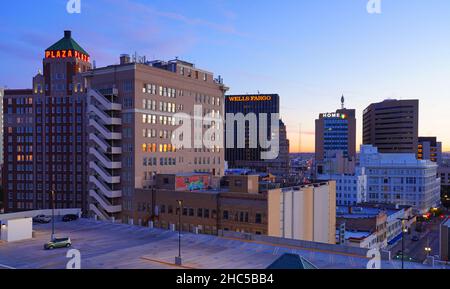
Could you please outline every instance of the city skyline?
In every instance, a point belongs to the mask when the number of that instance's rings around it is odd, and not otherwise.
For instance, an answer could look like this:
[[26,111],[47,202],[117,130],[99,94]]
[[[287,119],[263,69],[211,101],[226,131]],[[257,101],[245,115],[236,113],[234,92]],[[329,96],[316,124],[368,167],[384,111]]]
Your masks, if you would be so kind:
[[[31,79],[41,67],[40,61],[44,56],[44,50],[66,29],[72,30],[79,43],[91,53],[91,61],[95,60],[98,67],[118,62],[118,54],[135,52],[153,59],[168,59],[178,57],[198,64],[221,75],[230,89],[229,94],[279,93],[281,100],[281,117],[286,124],[292,152],[298,152],[300,123],[302,128],[301,148],[303,152],[314,152],[314,121],[320,113],[335,111],[339,106],[339,99],[344,93],[347,108],[356,109],[357,127],[357,149],[361,142],[362,112],[370,103],[379,102],[387,98],[408,99],[419,99],[419,136],[435,136],[443,143],[443,151],[450,151],[450,135],[445,133],[450,119],[435,117],[444,114],[450,91],[445,79],[450,73],[450,56],[446,50],[449,44],[445,29],[450,20],[446,18],[450,2],[437,0],[431,5],[424,1],[382,1],[382,14],[369,14],[366,9],[367,1],[347,1],[343,3],[325,3],[321,1],[288,1],[281,7],[267,1],[255,5],[233,1],[196,2],[174,1],[169,4],[162,1],[81,1],[81,14],[67,14],[65,1],[49,0],[46,5],[22,2],[4,4],[7,10],[13,12],[19,11],[24,15],[19,22],[12,12],[5,16],[5,24],[0,30],[3,39],[10,40],[0,45],[0,55],[4,60],[0,72],[1,85],[10,88],[31,87]],[[99,21],[100,13],[120,19],[116,24]],[[11,69],[22,72],[18,74],[10,74]],[[267,20],[276,19],[267,26]],[[44,12],[48,17],[40,17]]]

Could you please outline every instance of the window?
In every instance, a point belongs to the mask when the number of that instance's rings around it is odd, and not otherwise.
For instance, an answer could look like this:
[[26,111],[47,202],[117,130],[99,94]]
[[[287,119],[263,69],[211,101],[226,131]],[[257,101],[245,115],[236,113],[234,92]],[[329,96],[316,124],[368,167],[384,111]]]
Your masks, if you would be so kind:
[[223,218],[224,220],[228,220],[229,218],[229,211],[228,210],[224,210],[223,213]]
[[255,223],[260,224],[262,223],[262,215],[259,213],[257,213],[255,217]]

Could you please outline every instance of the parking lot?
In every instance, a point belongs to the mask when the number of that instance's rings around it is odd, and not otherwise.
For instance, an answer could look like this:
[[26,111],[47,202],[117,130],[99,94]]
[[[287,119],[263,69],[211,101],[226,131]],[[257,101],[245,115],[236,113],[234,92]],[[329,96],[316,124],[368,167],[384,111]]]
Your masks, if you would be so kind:
[[[81,268],[86,269],[162,269],[181,268],[174,265],[174,257],[178,255],[178,234],[174,232],[137,226],[107,223],[84,219],[67,223],[56,222],[56,237],[70,237],[72,241],[72,248],[81,251]],[[182,235],[182,252],[185,268],[244,269],[264,269],[284,253],[295,253],[304,257],[320,268],[366,268],[368,259],[358,256],[354,256],[330,252],[316,251],[309,249],[264,244],[205,235],[186,234]],[[0,267],[25,269],[30,268],[57,269],[64,269],[69,259],[65,257],[68,249],[56,249],[48,251],[43,249],[43,245],[50,239],[51,231],[51,224],[38,224],[34,226],[35,236],[32,240],[21,241],[12,243],[0,243]],[[382,261],[382,267],[387,269],[400,268],[400,263],[396,261]],[[415,263],[407,263],[405,268],[430,268],[421,264]]]

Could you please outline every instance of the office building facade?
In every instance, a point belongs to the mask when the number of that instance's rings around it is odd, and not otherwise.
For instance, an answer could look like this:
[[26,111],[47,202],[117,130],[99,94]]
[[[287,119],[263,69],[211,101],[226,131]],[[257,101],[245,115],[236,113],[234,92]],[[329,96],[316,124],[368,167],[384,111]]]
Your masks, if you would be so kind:
[[3,180],[5,211],[10,212],[37,209],[51,208],[53,204],[51,191],[53,191],[55,208],[82,208],[86,213],[87,203],[86,193],[87,189],[87,177],[86,106],[85,84],[81,74],[91,68],[89,55],[71,36],[71,31],[65,31],[63,38],[46,50],[43,62],[43,73],[39,72],[32,80],[32,89],[5,90],[3,113],[4,113],[4,161]]
[[[233,122],[233,127],[229,126],[226,127],[226,138],[225,143],[227,146],[225,150],[225,157],[229,168],[249,168],[257,171],[271,173],[280,176],[286,176],[289,172],[289,141],[287,138],[286,126],[282,120],[276,119],[278,123],[278,130],[275,130],[272,121],[276,121],[271,117],[275,114],[279,115],[280,107],[280,97],[276,94],[260,94],[256,95],[227,95],[225,99],[225,117],[229,114],[236,116],[241,113],[248,121],[245,122],[243,134],[239,134],[238,128],[239,126],[238,121]],[[265,148],[261,145],[266,139],[269,140],[273,137],[278,137],[278,145],[279,149],[278,156],[273,159],[264,159],[262,154],[270,150]],[[264,114],[267,116],[267,124],[265,133],[261,128],[261,121],[265,121],[259,117]],[[257,144],[253,147],[250,139],[253,134]],[[228,132],[233,136],[233,141],[227,140]],[[239,140],[242,139],[245,147],[239,147]],[[251,125],[253,118],[255,123]],[[231,146],[227,145],[231,142]]]
[[398,100],[390,99],[382,102],[369,105],[364,111],[363,116],[363,144],[376,146],[380,153],[412,153],[417,154],[418,142],[419,103],[419,100]]
[[0,88],[0,167],[4,166],[3,165],[3,136],[4,132],[3,123],[3,105],[4,89],[2,88]]
[[417,158],[420,159],[426,160],[430,160],[439,164],[443,163],[442,162],[442,143],[437,141],[437,137],[419,137],[418,142]]
[[379,153],[377,149],[373,146],[361,145],[360,166],[364,168],[367,176],[367,201],[369,202],[393,204],[411,206],[416,213],[422,214],[426,212],[431,208],[436,207],[440,204],[440,178],[436,178],[438,166],[433,162],[426,160],[417,160],[415,153],[407,154],[401,153],[397,154],[391,153]]
[[365,174],[365,169],[357,167],[355,174],[325,174],[317,176],[319,180],[332,180],[336,181],[336,205],[340,206],[345,205],[355,205],[367,202],[367,177]]
[[314,176],[317,179],[319,175],[328,174],[338,175],[347,174],[354,174],[355,170],[356,150],[356,126],[355,109],[345,109],[345,99],[342,95],[341,102],[341,109],[331,113],[322,113],[315,122],[315,145]]
[[[89,137],[90,143],[89,151],[90,167],[89,189],[91,213],[101,219],[118,220],[128,223],[136,209],[133,204],[134,191],[149,188],[153,185],[155,175],[171,173],[206,172],[218,177],[224,174],[224,152],[222,144],[213,147],[199,146],[194,147],[193,140],[203,139],[203,134],[212,126],[221,126],[224,108],[224,94],[227,88],[209,72],[197,68],[192,64],[179,60],[167,61],[132,61],[128,55],[122,55],[120,64],[94,69],[84,74],[88,84]],[[196,108],[200,108],[201,116],[210,115],[213,120],[210,124],[195,120],[189,123],[190,119],[179,120],[175,115],[183,113],[191,117]],[[179,134],[175,132],[183,125],[188,126],[187,132]],[[175,142],[174,139],[189,141],[188,147]]]

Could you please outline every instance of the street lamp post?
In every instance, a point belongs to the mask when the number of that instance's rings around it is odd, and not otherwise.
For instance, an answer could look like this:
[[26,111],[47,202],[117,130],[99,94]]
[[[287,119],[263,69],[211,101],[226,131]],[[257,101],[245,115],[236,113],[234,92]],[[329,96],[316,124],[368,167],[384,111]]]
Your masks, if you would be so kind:
[[426,253],[426,257],[428,258],[430,256],[432,249],[429,244],[429,238],[427,238],[427,246],[424,248]]
[[51,240],[53,241],[55,238],[55,213],[54,215],[55,207],[55,191],[53,190],[51,191],[52,205],[52,231]]
[[404,257],[405,253],[404,242],[404,234],[409,231],[408,230],[405,225],[405,221],[408,221],[412,219],[412,217],[407,217],[409,218],[396,218],[402,222],[402,235],[401,233],[402,241],[402,246],[401,263],[402,269],[404,269]]
[[178,257],[175,258],[175,264],[180,266],[182,265],[181,248],[181,229],[182,231],[181,224],[181,216],[182,212],[183,200],[177,200],[178,205],[179,209],[179,216],[178,225],[179,229],[178,236]]

